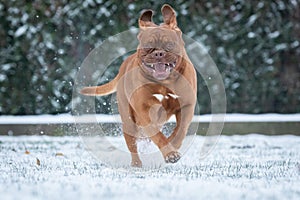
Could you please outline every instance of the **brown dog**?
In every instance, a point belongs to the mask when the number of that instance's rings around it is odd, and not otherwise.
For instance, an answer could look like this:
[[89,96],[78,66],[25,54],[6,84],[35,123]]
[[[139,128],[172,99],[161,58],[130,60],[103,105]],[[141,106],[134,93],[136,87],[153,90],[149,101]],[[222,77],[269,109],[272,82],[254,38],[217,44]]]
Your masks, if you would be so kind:
[[[174,10],[168,5],[162,6],[162,13],[164,22],[159,26],[152,22],[152,17],[153,13],[150,9],[143,12],[139,19],[140,32],[138,36],[139,44],[137,52],[127,58],[122,64],[116,77],[110,82],[100,86],[86,87],[81,90],[81,94],[95,96],[95,95],[102,96],[117,92],[118,108],[122,119],[124,136],[129,150],[132,156],[131,166],[141,167],[142,163],[138,155],[136,140],[140,137],[145,136],[150,138],[159,148],[162,153],[164,158],[167,163],[174,163],[178,161],[181,155],[178,151],[186,135],[193,116],[196,99],[197,83],[195,70],[186,53],[182,37],[182,33],[178,27]],[[173,114],[176,118],[176,126],[171,136],[167,138],[161,131],[162,126]]]

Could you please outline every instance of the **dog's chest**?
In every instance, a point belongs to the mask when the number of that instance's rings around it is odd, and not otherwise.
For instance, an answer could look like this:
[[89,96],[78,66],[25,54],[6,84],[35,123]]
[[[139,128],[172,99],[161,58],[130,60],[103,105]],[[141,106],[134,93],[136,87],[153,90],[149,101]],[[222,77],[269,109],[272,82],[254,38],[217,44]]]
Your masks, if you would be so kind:
[[159,101],[163,108],[170,114],[175,114],[176,110],[177,112],[179,108],[180,110],[179,98],[181,97],[177,95],[172,93],[157,93],[153,94],[153,97]]
[[162,94],[153,94],[153,95],[159,102],[168,101],[173,101],[179,98],[179,96],[175,94],[169,93],[165,94],[166,95]]

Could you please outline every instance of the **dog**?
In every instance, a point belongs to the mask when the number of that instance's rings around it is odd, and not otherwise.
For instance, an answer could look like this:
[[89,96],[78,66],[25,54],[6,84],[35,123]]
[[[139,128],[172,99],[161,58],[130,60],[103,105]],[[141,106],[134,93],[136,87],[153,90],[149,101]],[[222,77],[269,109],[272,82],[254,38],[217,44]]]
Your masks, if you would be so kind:
[[[163,19],[163,23],[159,25],[155,24],[152,20],[153,10],[145,10],[141,15],[139,19],[139,25],[140,31],[137,37],[139,44],[136,52],[128,57],[121,65],[118,73],[112,81],[100,86],[85,87],[79,92],[84,95],[97,96],[107,95],[116,92],[117,96],[118,107],[122,122],[122,128],[126,143],[131,155],[131,166],[136,167],[142,167],[142,162],[138,154],[137,141],[140,137],[148,137],[157,145],[161,152],[166,163],[176,163],[181,157],[179,150],[186,135],[193,116],[196,103],[197,83],[196,71],[187,54],[185,48],[181,30],[177,27],[176,13],[170,5],[164,4],[161,9]],[[170,136],[166,137],[161,131],[163,124],[167,122],[172,115],[175,115],[176,121],[176,126]]]

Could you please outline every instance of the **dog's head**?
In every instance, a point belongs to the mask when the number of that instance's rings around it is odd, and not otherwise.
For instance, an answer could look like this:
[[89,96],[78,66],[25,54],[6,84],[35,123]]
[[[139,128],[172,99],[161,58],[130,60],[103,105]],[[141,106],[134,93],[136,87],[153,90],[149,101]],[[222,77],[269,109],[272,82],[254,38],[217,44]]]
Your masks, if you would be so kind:
[[177,26],[175,11],[168,5],[164,5],[161,10],[162,12],[164,23],[158,26],[152,20],[153,10],[147,10],[142,13],[139,19],[140,32],[138,36],[139,44],[137,52],[140,61],[140,65],[143,71],[157,80],[164,80],[169,77],[173,70],[178,70],[181,66],[180,64],[183,58],[184,47],[184,43],[182,37],[182,32]]

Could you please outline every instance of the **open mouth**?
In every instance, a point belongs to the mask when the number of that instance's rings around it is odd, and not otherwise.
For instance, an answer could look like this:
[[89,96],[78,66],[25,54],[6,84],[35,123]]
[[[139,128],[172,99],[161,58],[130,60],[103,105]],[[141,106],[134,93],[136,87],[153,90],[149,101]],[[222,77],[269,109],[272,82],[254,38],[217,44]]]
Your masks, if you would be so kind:
[[149,63],[143,62],[143,64],[150,73],[152,73],[153,77],[159,80],[162,80],[167,78],[172,70],[175,68],[176,64],[176,62],[172,62],[164,63],[160,62],[156,63]]
[[147,67],[154,70],[158,69],[160,70],[166,68],[164,69],[170,68],[174,68],[176,64],[176,62],[170,63],[160,63],[162,62],[156,63],[148,63],[144,62],[143,64]]
[[156,63],[149,63],[143,62],[144,65],[151,74],[152,72],[152,76],[156,79],[159,80],[163,80],[167,78],[172,70],[175,68],[176,64],[176,62],[164,63],[160,62]]

